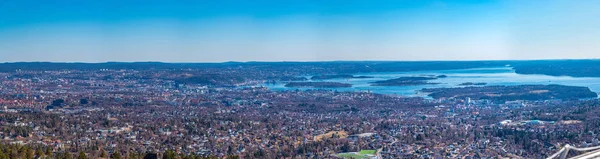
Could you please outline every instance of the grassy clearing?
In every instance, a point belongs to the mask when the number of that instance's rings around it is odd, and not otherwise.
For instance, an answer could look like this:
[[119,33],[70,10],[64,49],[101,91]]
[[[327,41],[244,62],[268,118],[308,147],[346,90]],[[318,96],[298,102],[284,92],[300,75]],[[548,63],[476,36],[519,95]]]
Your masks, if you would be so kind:
[[355,154],[353,153],[340,153],[342,154],[338,154],[337,157],[340,157],[346,159],[364,159],[368,158],[367,156]]
[[359,153],[359,154],[364,155],[375,155],[376,154],[376,150],[361,150]]

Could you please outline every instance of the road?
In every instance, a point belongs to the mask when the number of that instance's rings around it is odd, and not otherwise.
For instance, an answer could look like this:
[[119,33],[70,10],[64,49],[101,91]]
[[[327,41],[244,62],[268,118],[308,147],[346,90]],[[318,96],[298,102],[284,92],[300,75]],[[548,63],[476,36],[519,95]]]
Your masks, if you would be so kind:
[[[383,158],[380,153],[382,151],[383,147],[378,149],[377,148],[376,157],[378,159],[383,159]],[[395,143],[399,140],[398,139],[394,137],[394,141],[389,144],[386,145],[389,147],[390,147]]]

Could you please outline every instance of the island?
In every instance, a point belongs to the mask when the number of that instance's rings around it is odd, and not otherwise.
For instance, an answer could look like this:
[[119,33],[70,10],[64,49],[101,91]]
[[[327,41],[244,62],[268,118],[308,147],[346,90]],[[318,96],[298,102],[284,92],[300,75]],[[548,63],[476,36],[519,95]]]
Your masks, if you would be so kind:
[[357,76],[345,74],[340,74],[338,75],[324,75],[314,76],[310,78],[313,80],[318,80],[335,79],[341,79],[358,78],[375,78],[371,76]]
[[483,82],[478,83],[470,82],[467,82],[459,84],[459,86],[480,86],[488,84]]
[[301,87],[318,88],[348,88],[353,86],[351,84],[336,82],[291,82],[287,84],[286,83],[285,87]]
[[476,100],[484,99],[505,101],[524,100],[539,100],[562,99],[574,99],[597,98],[597,94],[586,87],[557,85],[518,85],[514,86],[496,86],[474,87],[441,88],[425,88],[420,91],[429,94],[429,96],[435,99],[446,98],[468,98]]
[[427,81],[429,80],[433,80],[438,79],[435,77],[399,77],[401,78],[390,79],[388,80],[371,82],[371,86],[408,86],[419,85],[436,84],[440,84],[438,83],[432,83]]

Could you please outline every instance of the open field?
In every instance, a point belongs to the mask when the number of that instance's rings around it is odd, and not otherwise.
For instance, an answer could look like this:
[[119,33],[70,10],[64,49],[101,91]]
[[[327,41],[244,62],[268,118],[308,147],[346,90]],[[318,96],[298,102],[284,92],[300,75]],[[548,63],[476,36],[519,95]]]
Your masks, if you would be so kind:
[[375,155],[376,154],[376,150],[361,150],[359,153],[359,154],[364,155]]
[[345,159],[363,159],[370,158],[364,155],[361,155],[353,153],[342,153],[335,156],[340,157],[341,157]]
[[320,141],[324,139],[330,138],[335,135],[336,136],[338,137],[336,138],[345,138],[349,136],[347,132],[343,131],[330,131],[330,132],[316,136],[314,138],[315,141]]

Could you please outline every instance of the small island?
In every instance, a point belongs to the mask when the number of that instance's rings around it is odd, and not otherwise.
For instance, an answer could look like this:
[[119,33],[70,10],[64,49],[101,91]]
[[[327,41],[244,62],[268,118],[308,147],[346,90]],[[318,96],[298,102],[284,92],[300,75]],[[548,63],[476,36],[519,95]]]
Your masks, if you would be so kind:
[[467,82],[459,84],[459,86],[478,86],[487,85],[487,83],[482,82],[478,83],[470,82]]
[[286,83],[285,87],[300,87],[317,88],[348,88],[353,86],[351,84],[335,82],[292,82],[287,84]]
[[324,75],[314,76],[310,78],[313,80],[319,80],[336,79],[341,79],[358,78],[375,78],[371,76],[357,76],[345,74],[341,74],[339,75]]
[[419,85],[436,84],[440,84],[438,83],[432,83],[427,81],[430,80],[434,80],[438,78],[434,77],[399,77],[401,78],[397,78],[388,80],[381,81],[371,82],[371,86],[408,86]]
[[574,99],[597,98],[597,94],[586,87],[557,85],[518,85],[514,86],[495,86],[473,87],[442,88],[425,88],[421,90],[421,92],[428,93],[430,97],[437,99],[444,98],[470,98],[476,100],[486,99],[491,100],[509,101],[520,100],[539,100],[562,99]]

